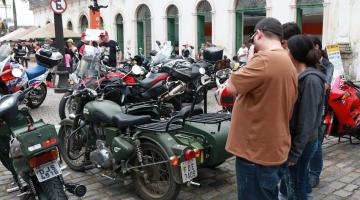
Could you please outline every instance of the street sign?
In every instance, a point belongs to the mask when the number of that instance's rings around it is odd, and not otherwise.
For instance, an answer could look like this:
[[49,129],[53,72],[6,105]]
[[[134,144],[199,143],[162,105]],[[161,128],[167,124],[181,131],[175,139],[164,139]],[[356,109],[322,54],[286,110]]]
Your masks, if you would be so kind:
[[67,8],[67,4],[65,0],[51,0],[50,3],[50,7],[56,15],[57,14],[61,14],[65,12]]
[[340,49],[338,44],[333,44],[335,45],[328,45],[327,44],[326,49],[328,56],[329,61],[334,65],[333,79],[332,82],[333,83],[336,77],[337,77],[340,75],[344,75],[344,69],[341,56]]

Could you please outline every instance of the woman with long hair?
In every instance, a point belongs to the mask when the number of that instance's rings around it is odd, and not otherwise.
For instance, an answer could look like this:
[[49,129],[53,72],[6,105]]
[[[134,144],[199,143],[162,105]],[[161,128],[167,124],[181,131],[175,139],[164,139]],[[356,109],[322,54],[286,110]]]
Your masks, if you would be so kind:
[[288,41],[288,47],[292,61],[298,73],[298,99],[295,105],[292,118],[290,124],[291,142],[291,148],[288,159],[290,175],[290,183],[289,188],[292,192],[288,196],[289,199],[308,200],[309,174],[309,163],[315,152],[317,147],[318,129],[321,123],[324,94],[325,75],[322,71],[323,69],[319,62],[320,56],[319,51],[315,49],[312,41],[310,37],[305,35],[297,35],[292,37]]

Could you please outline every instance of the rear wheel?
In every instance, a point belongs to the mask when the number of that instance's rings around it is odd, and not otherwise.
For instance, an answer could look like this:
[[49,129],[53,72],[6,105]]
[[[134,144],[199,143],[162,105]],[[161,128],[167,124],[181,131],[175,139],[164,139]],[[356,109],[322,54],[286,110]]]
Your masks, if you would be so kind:
[[31,108],[37,108],[41,106],[41,105],[44,101],[46,97],[47,93],[47,85],[46,87],[45,83],[41,83],[38,87],[34,88],[29,94],[28,99],[28,106]]
[[[137,193],[142,199],[153,200],[171,200],[176,198],[180,190],[180,184],[176,183],[173,176],[173,172],[169,162],[164,163],[140,168],[139,167],[139,171],[135,172],[133,176],[135,185],[135,189]],[[168,156],[159,146],[153,143],[149,142],[143,142],[141,145],[143,153],[144,164],[148,164],[167,160]],[[135,161],[135,166],[137,166],[139,162]]]

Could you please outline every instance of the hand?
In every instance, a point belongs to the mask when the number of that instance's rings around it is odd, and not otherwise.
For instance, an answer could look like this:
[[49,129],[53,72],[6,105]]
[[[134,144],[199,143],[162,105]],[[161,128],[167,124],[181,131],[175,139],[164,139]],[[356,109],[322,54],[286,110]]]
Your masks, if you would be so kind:
[[329,89],[330,89],[330,84],[327,83],[326,82],[324,87],[326,91]]
[[288,164],[288,166],[292,166],[296,165],[296,163],[289,161]]
[[255,49],[253,48],[255,48],[253,44],[250,48],[249,52],[248,53],[248,62],[254,57],[255,51],[254,53]]

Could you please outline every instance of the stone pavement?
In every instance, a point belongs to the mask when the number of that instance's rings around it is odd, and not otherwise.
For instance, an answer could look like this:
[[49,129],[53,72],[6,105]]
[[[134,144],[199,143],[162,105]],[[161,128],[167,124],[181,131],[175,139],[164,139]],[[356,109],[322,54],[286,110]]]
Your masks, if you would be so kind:
[[[348,141],[338,142],[336,138],[329,138],[325,141],[324,150],[325,168],[321,180],[320,186],[313,191],[314,199],[335,200],[341,199],[360,200],[360,145],[350,145]],[[236,200],[236,183],[234,167],[234,160],[233,158],[215,169],[200,169],[199,176],[196,181],[202,184],[200,187],[183,187],[178,197],[179,200],[186,200],[190,199],[203,200]],[[96,169],[85,173],[79,173],[66,169],[62,174],[70,174],[64,179],[77,183],[85,184],[89,190],[83,199],[90,200],[136,200],[140,199],[133,192],[133,185],[130,180],[124,180],[118,183],[103,177]],[[59,122],[58,113],[58,103],[62,94],[54,94],[52,89],[49,89],[47,98],[44,104],[38,109],[32,111],[35,118],[42,118],[47,122],[56,124]],[[17,199],[17,193],[7,194],[6,189],[11,181],[11,175],[0,163],[0,200]],[[210,95],[210,104],[215,105],[214,101]],[[77,199],[76,197],[70,196],[71,199]],[[209,95],[214,94],[209,91]]]

